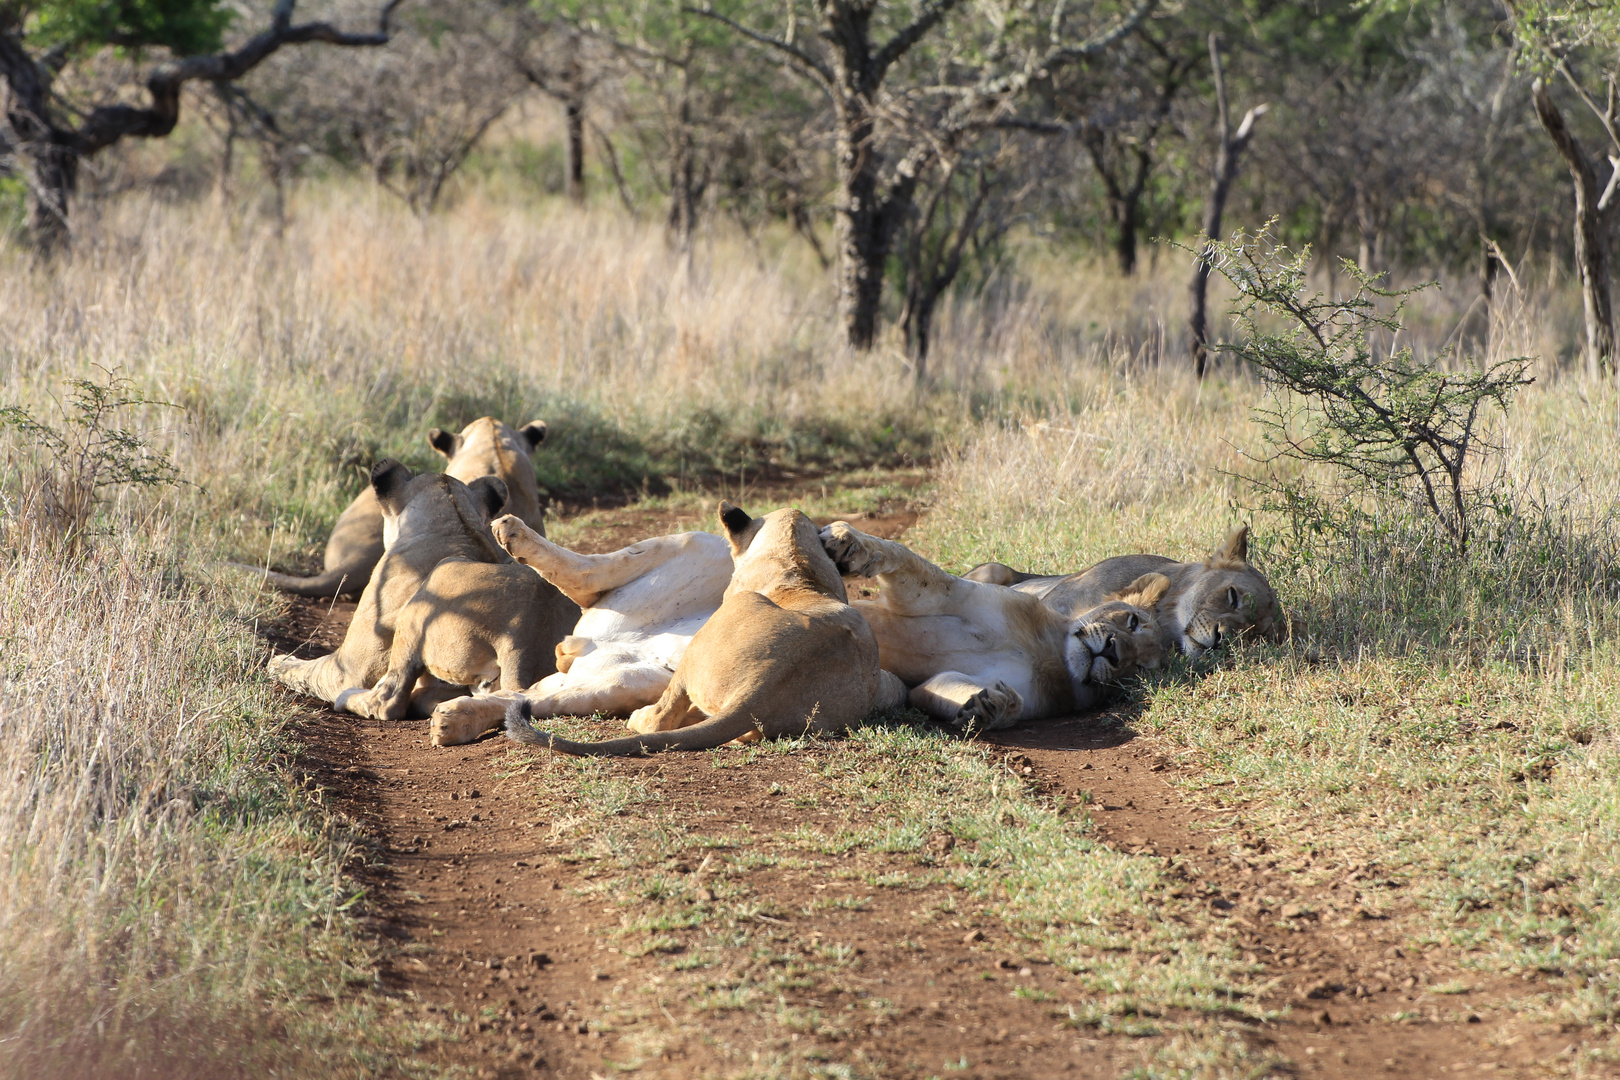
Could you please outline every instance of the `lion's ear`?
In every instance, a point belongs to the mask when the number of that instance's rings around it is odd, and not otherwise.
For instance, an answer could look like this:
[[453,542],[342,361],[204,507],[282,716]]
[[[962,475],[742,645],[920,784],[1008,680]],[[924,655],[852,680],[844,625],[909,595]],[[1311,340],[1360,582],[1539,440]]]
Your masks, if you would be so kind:
[[504,481],[494,475],[486,475],[476,479],[467,485],[485,514],[486,520],[492,520],[506,504],[508,497],[508,488]]
[[719,519],[730,535],[735,538],[745,531],[753,521],[745,511],[723,500],[719,505]]
[[432,448],[448,459],[453,457],[459,447],[461,439],[459,434],[445,431],[436,427],[429,430],[427,437],[429,443]]
[[1248,525],[1242,525],[1233,529],[1228,535],[1220,548],[1215,551],[1207,562],[1209,567],[1220,567],[1239,568],[1247,565],[1249,530]]
[[1151,611],[1164,596],[1170,585],[1170,579],[1164,574],[1153,572],[1142,575],[1118,592],[1106,598],[1130,604]]
[[523,437],[531,452],[538,448],[546,439],[548,432],[548,425],[542,420],[534,420],[519,430],[519,435]]
[[370,475],[370,483],[380,503],[388,505],[416,475],[408,467],[397,461],[385,458],[374,463]]

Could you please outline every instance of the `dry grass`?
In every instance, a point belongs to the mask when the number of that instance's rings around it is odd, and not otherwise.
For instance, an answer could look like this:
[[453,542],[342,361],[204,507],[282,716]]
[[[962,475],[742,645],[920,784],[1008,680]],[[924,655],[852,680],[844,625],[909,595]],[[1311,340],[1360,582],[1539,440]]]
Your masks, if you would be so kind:
[[[1312,531],[1324,521],[1253,509],[1254,490],[1237,475],[1260,468],[1244,451],[1262,445],[1247,413],[1259,390],[1237,379],[1203,387],[1164,369],[1080,381],[1073,407],[986,431],[941,464],[936,510],[913,542],[951,567],[993,558],[1046,572],[1078,569],[1096,558],[1133,549],[1197,558],[1240,519],[1253,522],[1258,563],[1269,573],[1293,619],[1294,641],[1285,648],[1252,647],[1215,664],[1185,665],[1139,684],[1140,728],[1189,765],[1188,795],[1215,808],[1214,825],[1239,816],[1280,851],[1314,855],[1324,881],[1357,865],[1383,867],[1391,880],[1364,890],[1363,904],[1415,910],[1405,926],[1414,939],[1455,947],[1484,981],[1515,979],[1507,1008],[1524,1016],[1590,1028],[1601,1047],[1567,1065],[1577,1073],[1617,1054],[1620,887],[1607,869],[1620,859],[1620,806],[1614,791],[1620,698],[1620,476],[1615,467],[1620,396],[1613,384],[1543,361],[1538,380],[1497,427],[1500,513],[1463,560],[1416,504],[1349,493],[1365,515],[1349,531]],[[1499,328],[1496,348],[1521,351],[1547,332],[1529,312]]]
[[[713,481],[938,460],[935,511],[915,543],[949,567],[994,558],[1035,569],[1073,568],[1124,550],[1200,555],[1236,520],[1254,520],[1257,552],[1296,618],[1295,644],[1174,671],[1135,688],[1145,730],[1198,765],[1191,787],[1233,780],[1282,847],[1309,811],[1313,846],[1394,868],[1427,915],[1411,932],[1464,947],[1484,970],[1526,976],[1516,1008],[1612,1031],[1620,1004],[1614,973],[1620,816],[1613,785],[1620,676],[1616,566],[1620,393],[1558,365],[1572,308],[1564,291],[1533,293],[1495,329],[1496,347],[1550,358],[1501,431],[1511,512],[1469,562],[1452,560],[1422,520],[1397,504],[1378,507],[1353,536],[1316,535],[1243,507],[1257,385],[1230,372],[1200,385],[1159,353],[1180,323],[1181,274],[1169,257],[1134,283],[1031,253],[1028,284],[1004,286],[994,305],[957,304],[940,319],[936,392],[919,400],[895,352],[856,357],[840,346],[830,285],[794,245],[716,240],[687,262],[655,230],[611,215],[511,206],[470,191],[451,212],[421,222],[372,192],[336,183],[300,194],[287,235],[216,209],[126,199],[86,222],[74,260],[48,272],[0,246],[0,378],[5,400],[39,410],[67,379],[110,368],[185,411],[126,409],[195,487],[128,494],[102,510],[85,560],[64,565],[27,544],[0,551],[0,854],[0,1024],[9,1061],[118,1075],[314,1068],[335,1076],[408,1060],[413,1031],[363,1022],[371,959],[344,926],[346,840],[285,772],[280,708],[271,702],[251,625],[266,603],[210,569],[222,557],[306,561],[376,455],[432,464],[421,431],[489,414],[550,420],[555,439],[536,464],[557,494],[627,493]],[[1019,802],[1031,896],[1072,908],[1110,871],[1032,801]],[[1414,325],[1428,348],[1453,337],[1473,298],[1427,293]],[[1199,1075],[1243,1070],[1244,1047],[1209,1035],[1167,1066]],[[16,512],[24,470],[15,435],[0,432],[0,514]],[[1189,1000],[1230,976],[1214,956]],[[921,812],[900,801],[891,808],[896,829]],[[1048,935],[1066,957],[1091,946]],[[932,742],[891,751],[934,755]]]
[[348,934],[346,911],[356,895],[344,872],[353,842],[285,773],[282,711],[262,677],[262,649],[228,592],[197,581],[178,552],[185,544],[169,520],[114,513],[102,520],[112,531],[80,561],[65,562],[40,544],[0,554],[0,756],[0,967],[0,1072],[16,1076],[213,1076],[285,1069],[355,1077],[413,1033],[366,1029],[367,1008],[353,1004],[353,991],[371,985],[373,956]]

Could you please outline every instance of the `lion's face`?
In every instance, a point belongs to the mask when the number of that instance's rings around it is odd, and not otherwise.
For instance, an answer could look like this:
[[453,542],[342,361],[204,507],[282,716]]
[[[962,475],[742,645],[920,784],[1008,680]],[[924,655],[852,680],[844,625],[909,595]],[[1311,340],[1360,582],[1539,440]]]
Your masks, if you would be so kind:
[[1109,601],[1087,612],[1071,623],[1066,651],[1069,670],[1077,680],[1094,686],[1121,680],[1141,670],[1152,670],[1163,665],[1166,652],[1158,627],[1150,611],[1121,601]]
[[1151,670],[1164,665],[1166,647],[1154,610],[1169,587],[1169,579],[1163,574],[1149,573],[1070,622],[1066,647],[1067,666],[1075,681],[1095,686],[1125,678],[1141,670]]
[[1185,653],[1195,657],[1228,641],[1259,637],[1276,643],[1284,636],[1281,610],[1274,592],[1263,576],[1248,566],[1240,570],[1206,570],[1177,603],[1180,645]]
[[1229,535],[1223,545],[1206,560],[1174,602],[1173,623],[1181,650],[1193,658],[1228,641],[1259,637],[1279,644],[1285,635],[1283,613],[1275,593],[1266,578],[1247,562],[1248,527],[1239,527]]

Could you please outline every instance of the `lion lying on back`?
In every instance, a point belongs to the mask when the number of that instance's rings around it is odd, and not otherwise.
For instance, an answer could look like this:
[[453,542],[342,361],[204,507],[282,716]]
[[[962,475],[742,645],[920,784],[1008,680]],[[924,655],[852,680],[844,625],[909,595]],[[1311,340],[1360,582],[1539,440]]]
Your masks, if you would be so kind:
[[1157,555],[1133,555],[1108,558],[1077,574],[1042,576],[1023,573],[999,563],[983,563],[964,575],[967,579],[1010,588],[1035,597],[1060,614],[1070,615],[1088,608],[1142,574],[1161,573],[1170,583],[1155,612],[1166,640],[1194,658],[1228,640],[1257,636],[1279,644],[1285,637],[1285,620],[1275,593],[1266,578],[1248,562],[1248,527],[1232,529],[1220,548],[1202,562],[1179,562]]
[[[734,571],[730,545],[718,536],[701,532],[655,537],[606,555],[582,555],[558,546],[510,515],[492,523],[494,537],[513,557],[552,584],[583,610],[576,626],[556,647],[556,671],[523,691],[532,716],[607,714],[625,716],[660,699],[691,640],[720,606]],[[501,727],[516,691],[455,698],[434,710],[429,732],[433,746],[459,745]]]
[[878,600],[855,602],[877,637],[883,669],[896,673],[909,687],[911,705],[964,731],[990,731],[1029,721],[1071,715],[1094,706],[1104,684],[1162,664],[1166,648],[1153,614],[1170,584],[1165,576],[1150,572],[1131,580],[1073,616],[1062,615],[1024,593],[950,575],[901,544],[863,534],[843,521],[820,530],[824,548],[844,575],[876,578],[882,590]]
[[757,520],[723,502],[720,515],[733,553],[734,569],[721,606],[694,636],[658,702],[635,711],[629,723],[640,735],[592,743],[573,742],[531,727],[529,699],[512,701],[507,721],[507,733],[517,741],[575,755],[628,755],[668,749],[706,749],[737,740],[840,731],[876,710],[901,705],[906,691],[897,677],[879,668],[878,646],[865,620],[850,605],[839,572],[822,548],[815,525],[798,510],[782,509]]

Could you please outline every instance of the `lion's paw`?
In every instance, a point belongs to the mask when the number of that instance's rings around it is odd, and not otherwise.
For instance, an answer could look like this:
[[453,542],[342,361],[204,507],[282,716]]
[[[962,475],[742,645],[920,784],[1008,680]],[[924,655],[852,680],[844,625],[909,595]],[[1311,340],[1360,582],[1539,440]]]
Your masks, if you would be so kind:
[[442,747],[460,745],[474,741],[487,732],[502,727],[508,702],[505,697],[485,696],[466,696],[445,702],[436,707],[430,719],[430,745]]
[[819,535],[823,548],[835,564],[841,575],[848,577],[865,577],[876,576],[876,564],[882,553],[874,550],[867,537],[845,522],[838,521],[820,529]]
[[268,665],[268,671],[271,676],[278,679],[306,663],[291,654],[281,654],[271,658]]
[[952,726],[969,735],[1006,728],[1014,725],[1023,707],[1021,695],[1007,684],[998,681],[994,686],[980,691],[972,696],[961,708],[952,722]]
[[514,546],[522,548],[529,532],[529,527],[519,518],[514,515],[508,514],[494,520],[490,526],[493,535],[499,545],[515,558],[519,557],[519,552],[514,550]]
[[345,689],[334,698],[332,705],[334,711],[347,713],[364,718],[381,720],[386,718],[377,690],[357,686]]

